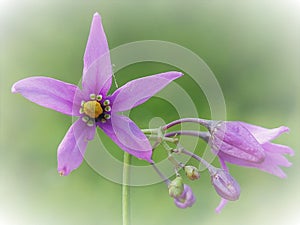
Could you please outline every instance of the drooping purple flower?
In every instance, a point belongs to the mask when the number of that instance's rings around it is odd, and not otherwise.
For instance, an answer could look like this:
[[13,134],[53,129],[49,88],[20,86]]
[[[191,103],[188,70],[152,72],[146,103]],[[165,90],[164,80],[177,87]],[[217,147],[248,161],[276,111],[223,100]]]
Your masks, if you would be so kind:
[[190,207],[195,203],[196,199],[193,193],[191,188],[187,185],[184,184],[184,189],[180,196],[178,197],[174,197],[174,202],[177,207],[181,208],[185,208]]
[[264,150],[252,134],[244,127],[238,122],[222,122],[216,121],[218,122],[213,122],[209,128],[211,135],[209,142],[214,153],[218,154],[219,152],[223,152],[232,157],[239,159],[244,159],[248,161],[255,162],[261,162],[264,160],[265,156]]
[[240,193],[240,187],[237,181],[230,175],[229,170],[225,162],[220,158],[219,157],[220,161],[221,169],[211,167],[210,170],[212,182],[217,192],[221,197],[221,200],[219,204],[215,209],[216,213],[221,213],[222,209],[227,205],[228,201],[235,201],[239,199]]
[[57,155],[58,159],[58,172],[62,175],[68,175],[70,172],[79,167],[83,160],[83,156],[88,142],[94,138],[96,127],[100,127],[120,148],[129,153],[137,157],[151,162],[152,148],[147,138],[133,121],[127,117],[118,114],[118,112],[126,111],[143,103],[167,85],[173,80],[181,76],[181,72],[168,72],[137,79],[129,82],[115,91],[110,97],[107,94],[111,86],[113,73],[110,58],[109,50],[105,34],[103,29],[100,15],[95,13],[93,19],[87,44],[84,56],[84,64],[82,80],[82,89],[72,84],[67,83],[47,77],[30,77],[19,81],[14,84],[12,88],[12,93],[19,93],[31,101],[44,107],[52,109],[67,115],[79,117],[77,121],[72,124],[59,146]]
[[222,122],[216,123],[209,128],[211,134],[211,138],[209,142],[213,150],[223,161],[238,165],[248,167],[254,167],[282,178],[286,176],[284,172],[281,170],[280,166],[288,167],[292,164],[284,157],[284,154],[294,155],[294,152],[290,147],[282,145],[271,143],[271,141],[279,136],[283,133],[290,130],[286,127],[282,126],[274,129],[269,129],[245,123],[243,122],[234,121],[230,122]]
[[240,194],[240,187],[237,181],[230,175],[229,171],[227,171],[223,169],[214,168],[212,169],[214,170],[210,171],[211,175],[211,181],[218,195],[225,199],[232,201],[236,201],[239,198]]

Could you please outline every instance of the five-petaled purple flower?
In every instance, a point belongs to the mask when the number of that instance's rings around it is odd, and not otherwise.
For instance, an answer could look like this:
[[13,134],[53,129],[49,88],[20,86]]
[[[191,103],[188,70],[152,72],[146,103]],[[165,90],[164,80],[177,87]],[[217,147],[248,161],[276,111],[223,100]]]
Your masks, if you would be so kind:
[[254,167],[282,178],[286,176],[280,167],[281,166],[288,167],[292,165],[284,156],[284,154],[294,155],[294,151],[290,147],[270,142],[279,136],[283,133],[289,131],[289,128],[283,126],[272,129],[268,129],[242,122],[236,121],[230,122],[213,122],[209,128],[211,135],[209,142],[213,151],[217,154],[221,161],[227,162],[238,165],[248,167]]
[[123,150],[137,157],[151,162],[152,148],[147,138],[132,120],[116,113],[128,110],[143,103],[163,88],[173,80],[181,76],[181,72],[168,72],[137,79],[129,82],[115,91],[112,95],[108,96],[107,94],[111,86],[113,73],[110,58],[109,50],[105,34],[103,29],[100,15],[96,13],[93,18],[89,36],[84,56],[84,64],[81,90],[77,86],[47,77],[32,77],[21,80],[15,83],[12,88],[12,93],[19,93],[31,101],[45,107],[50,108],[67,115],[79,117],[77,121],[72,124],[58,148],[58,172],[62,175],[68,175],[70,172],[79,167],[83,160],[83,156],[88,142],[94,138],[96,127],[98,126]]

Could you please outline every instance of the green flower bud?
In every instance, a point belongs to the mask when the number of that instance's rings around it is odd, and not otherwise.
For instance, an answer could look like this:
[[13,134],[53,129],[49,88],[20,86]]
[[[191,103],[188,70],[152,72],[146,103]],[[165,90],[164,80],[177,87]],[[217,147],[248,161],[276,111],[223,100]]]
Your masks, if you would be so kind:
[[184,169],[185,172],[187,177],[191,180],[196,180],[200,178],[200,174],[197,168],[193,166],[185,166]]
[[171,182],[168,187],[169,189],[169,195],[174,198],[179,197],[182,193],[184,189],[183,179],[181,177],[177,177],[172,181]]

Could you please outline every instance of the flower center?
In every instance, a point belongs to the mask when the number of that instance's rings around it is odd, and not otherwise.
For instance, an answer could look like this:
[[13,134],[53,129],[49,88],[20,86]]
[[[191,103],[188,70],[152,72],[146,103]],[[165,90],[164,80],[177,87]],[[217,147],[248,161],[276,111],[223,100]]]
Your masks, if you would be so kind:
[[90,94],[90,100],[88,101],[81,100],[81,106],[79,112],[80,114],[84,114],[81,118],[83,122],[87,124],[89,126],[93,126],[98,122],[106,123],[111,117],[111,104],[109,99],[103,99],[103,97],[101,94],[95,95],[97,94]]
[[103,112],[103,110],[99,102],[95,100],[93,101],[88,101],[84,103],[83,108],[83,112],[91,118],[93,118],[94,119],[99,117]]

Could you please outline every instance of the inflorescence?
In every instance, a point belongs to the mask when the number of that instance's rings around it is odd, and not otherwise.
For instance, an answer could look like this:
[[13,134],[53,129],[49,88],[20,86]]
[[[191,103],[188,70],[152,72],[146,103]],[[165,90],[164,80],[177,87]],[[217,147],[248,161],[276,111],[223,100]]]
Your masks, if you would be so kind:
[[[48,77],[29,77],[16,82],[12,87],[12,93],[19,93],[32,102],[70,116],[79,118],[72,124],[58,147],[57,157],[58,161],[57,169],[60,174],[66,176],[81,165],[88,141],[94,140],[96,128],[100,127],[122,150],[140,159],[148,161],[166,184],[170,195],[174,200],[175,205],[182,209],[192,206],[196,200],[190,187],[184,183],[184,179],[180,174],[180,170],[184,170],[186,177],[191,180],[198,180],[201,172],[194,166],[185,164],[176,160],[176,155],[183,154],[196,159],[200,164],[205,166],[210,174],[211,182],[217,193],[223,199],[215,211],[220,212],[227,202],[238,200],[240,193],[240,186],[230,174],[226,164],[229,163],[247,167],[254,167],[282,178],[286,176],[279,166],[289,167],[291,163],[285,158],[284,154],[293,155],[293,150],[287,146],[272,143],[271,141],[290,129],[283,127],[268,129],[241,122],[232,122],[205,120],[198,118],[185,118],[177,120],[156,129],[146,129],[141,131],[135,123],[128,117],[117,113],[129,110],[143,103],[153,96],[174,80],[182,76],[181,72],[171,71],[148,76],[131,81],[119,88],[111,95],[107,95],[112,83],[113,74],[108,45],[101,18],[99,14],[95,12],[84,56],[84,64],[81,89],[77,86]],[[200,138],[207,142],[213,152],[220,161],[221,168],[216,168],[199,156],[184,148],[179,142],[179,135],[186,135]],[[168,154],[168,160],[172,163],[176,175],[175,179],[170,180],[163,175],[156,166],[152,159],[153,150],[160,145],[164,146]],[[197,123],[207,128],[206,132],[190,130],[168,131],[172,127],[185,122]],[[152,147],[146,135],[157,140]]]
[[[168,159],[174,168],[176,176],[172,181],[164,176],[153,162],[152,165],[154,169],[166,184],[169,190],[169,194],[174,200],[175,205],[180,208],[184,208],[191,207],[195,202],[195,197],[190,187],[184,183],[184,178],[180,175],[179,170],[183,170],[186,177],[192,181],[200,179],[200,170],[196,167],[192,165],[187,165],[176,160],[176,155],[183,154],[195,159],[206,168],[210,175],[211,183],[217,194],[221,197],[221,201],[215,212],[219,213],[228,201],[235,201],[239,199],[240,193],[240,186],[230,173],[226,163],[236,164],[241,166],[252,167],[265,171],[282,178],[286,176],[279,166],[283,166],[287,167],[291,165],[282,154],[293,154],[293,150],[287,146],[280,145],[269,142],[288,130],[288,128],[282,127],[272,129],[268,129],[236,121],[231,122],[219,121],[214,121],[197,118],[184,118],[172,122],[164,126],[154,129],[143,129],[142,131],[150,138],[154,138],[156,141],[153,146],[153,150],[162,145],[168,154]],[[196,154],[184,148],[179,142],[179,135],[184,135],[197,137],[203,140],[210,146],[212,151],[220,161],[220,168],[217,168]],[[187,122],[196,123],[205,127],[208,131],[181,130],[168,132],[168,129],[182,123]],[[168,144],[172,144],[173,148]]]

